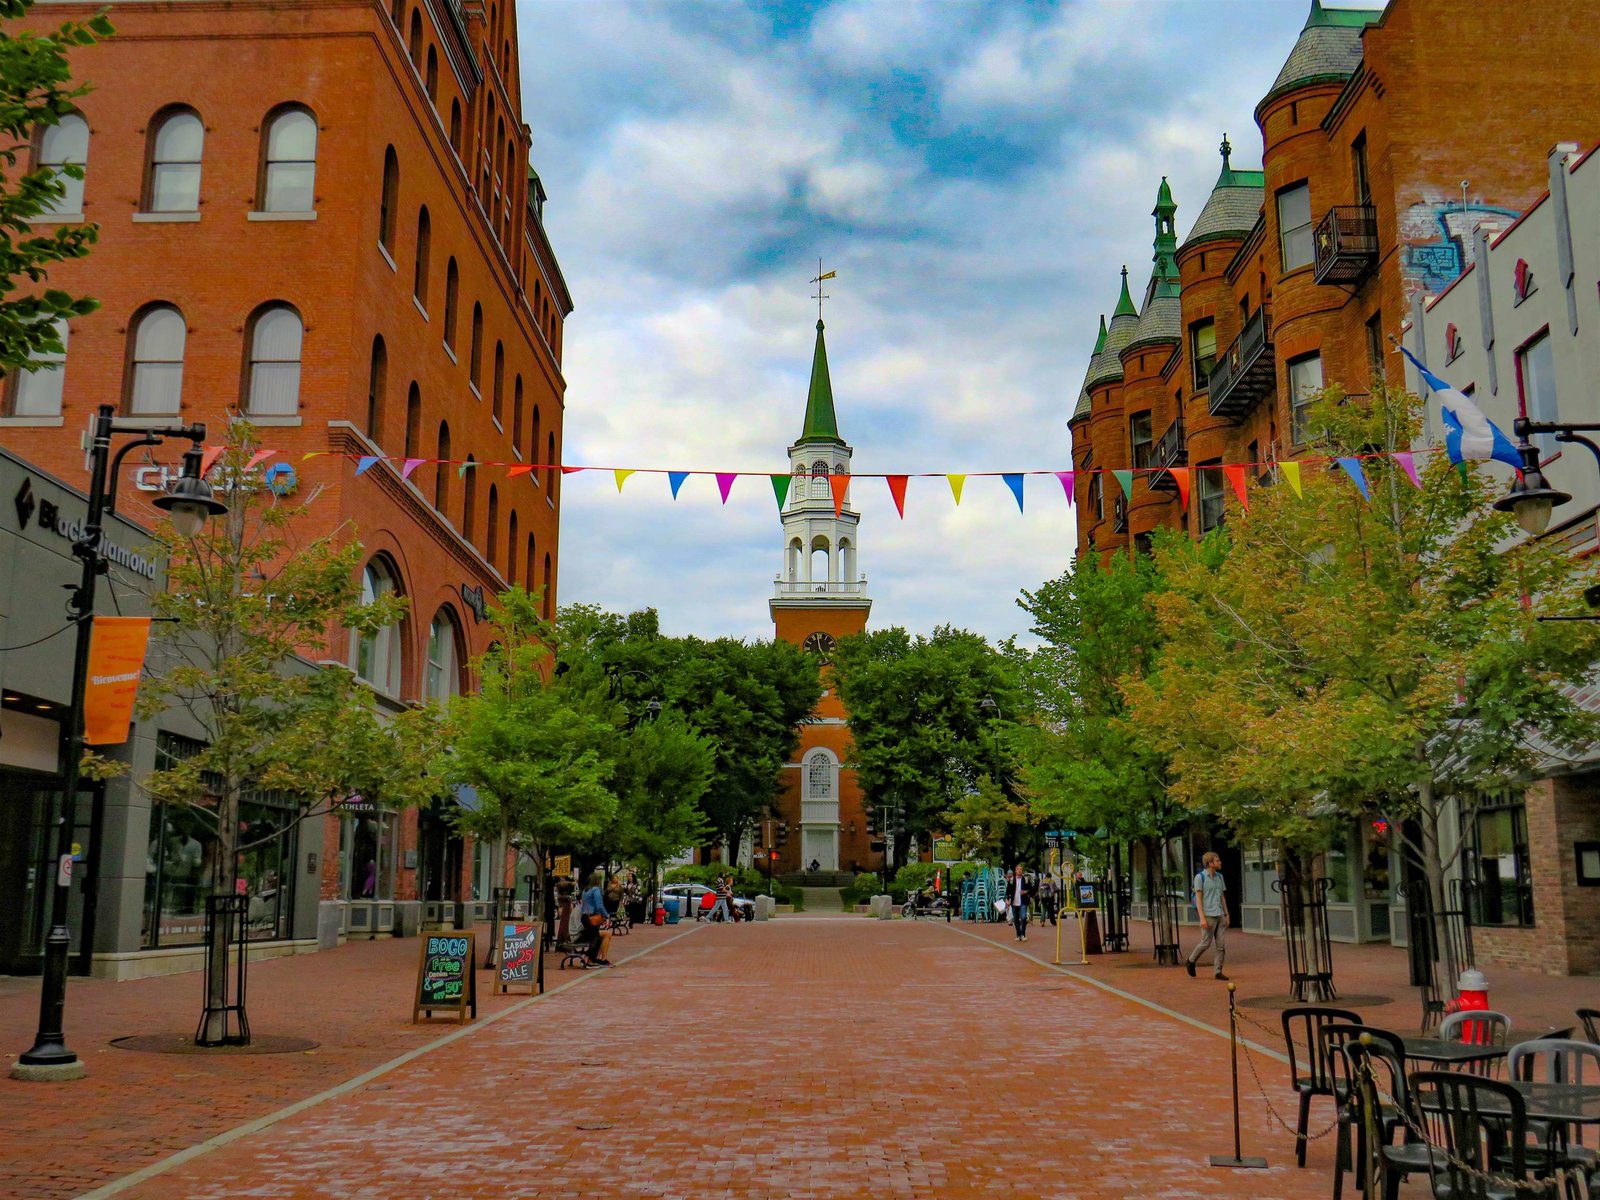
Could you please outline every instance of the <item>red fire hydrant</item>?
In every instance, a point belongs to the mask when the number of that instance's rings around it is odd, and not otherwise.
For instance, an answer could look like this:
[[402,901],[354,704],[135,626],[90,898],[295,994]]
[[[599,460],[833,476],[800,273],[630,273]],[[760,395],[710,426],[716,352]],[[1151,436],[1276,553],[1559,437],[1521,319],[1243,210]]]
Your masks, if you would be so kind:
[[659,898],[655,902],[652,915],[653,924],[656,926],[664,926],[666,918],[666,910]]
[[[1488,984],[1485,976],[1473,967],[1463,971],[1458,982],[1459,999],[1455,1006],[1458,1013],[1489,1010]],[[1462,1041],[1483,1045],[1488,1039],[1488,1031],[1484,1022],[1469,1020],[1464,1024]]]

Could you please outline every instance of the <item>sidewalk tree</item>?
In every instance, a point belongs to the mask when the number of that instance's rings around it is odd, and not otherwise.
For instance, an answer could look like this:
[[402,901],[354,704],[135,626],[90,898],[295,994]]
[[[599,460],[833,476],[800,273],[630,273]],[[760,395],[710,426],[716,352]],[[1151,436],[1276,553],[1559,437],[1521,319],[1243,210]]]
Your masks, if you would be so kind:
[[[978,634],[941,625],[931,636],[913,636],[898,626],[842,639],[836,646],[829,676],[847,710],[858,780],[870,807],[904,808],[908,836],[896,840],[896,853],[903,858],[912,835],[924,836],[944,829],[945,815],[967,800],[984,778],[994,781],[1008,803],[1016,803],[1009,746],[1024,702],[1004,658]],[[993,708],[984,708],[985,697],[993,701]]]
[[65,352],[57,322],[95,311],[99,302],[42,286],[52,264],[86,256],[99,233],[94,224],[34,225],[30,219],[50,212],[67,194],[67,180],[82,181],[85,172],[81,164],[24,169],[40,131],[58,125],[76,109],[75,101],[90,91],[89,85],[73,85],[68,57],[70,48],[91,45],[114,32],[104,13],[37,32],[15,27],[32,14],[34,0],[0,0],[0,19],[11,24],[0,30],[0,130],[6,142],[0,153],[4,168],[0,184],[0,372],[23,370],[42,355]]
[[[186,807],[214,827],[210,872],[213,893],[235,895],[239,879],[241,801],[250,793],[284,791],[299,797],[302,817],[362,786],[382,789],[386,803],[406,803],[420,781],[403,772],[429,755],[423,722],[380,722],[371,694],[345,668],[317,667],[300,652],[326,644],[331,632],[345,627],[369,633],[401,620],[405,601],[392,596],[363,604],[357,578],[363,550],[349,529],[302,542],[297,525],[312,503],[286,503],[261,484],[259,473],[250,466],[259,442],[250,426],[236,422],[214,470],[229,503],[229,513],[186,540],[164,522],[154,534],[167,559],[168,589],[152,598],[154,641],[138,707],[145,717],[176,708],[194,724],[193,752],[149,773],[142,784],[153,800]],[[227,984],[226,923],[211,930],[214,968],[207,979],[208,1006],[218,1024]]]
[[615,768],[613,787],[618,799],[616,814],[601,835],[608,855],[622,861],[644,863],[653,886],[661,864],[694,846],[704,838],[707,828],[700,806],[715,771],[715,748],[709,739],[693,731],[681,714],[666,710],[653,719],[638,721],[625,734]]
[[1008,837],[1028,825],[1033,816],[1028,804],[1007,794],[989,776],[980,776],[974,786],[960,796],[938,819],[949,837],[955,840],[961,859],[992,864],[1000,861]]
[[[1200,545],[1172,538],[1155,551],[1166,586],[1153,602],[1164,645],[1158,671],[1127,684],[1135,717],[1172,761],[1172,793],[1187,806],[1212,812],[1246,837],[1270,834],[1304,845],[1329,818],[1378,809],[1428,883],[1435,913],[1441,912],[1447,859],[1440,833],[1453,799],[1468,816],[1479,794],[1527,779],[1545,756],[1575,753],[1592,744],[1596,723],[1574,698],[1600,654],[1600,629],[1583,622],[1539,622],[1538,616],[1582,613],[1581,589],[1595,581],[1593,560],[1574,559],[1559,541],[1517,539],[1513,518],[1490,507],[1505,486],[1480,467],[1455,468],[1433,453],[1417,489],[1390,457],[1361,460],[1372,498],[1367,503],[1342,470],[1304,471],[1303,499],[1286,486],[1252,489],[1250,512],[1231,514],[1226,555],[1215,561]],[[1342,455],[1410,447],[1418,433],[1420,407],[1414,396],[1380,387],[1366,404],[1347,403],[1334,387],[1313,408],[1312,421],[1326,430],[1319,453]]]

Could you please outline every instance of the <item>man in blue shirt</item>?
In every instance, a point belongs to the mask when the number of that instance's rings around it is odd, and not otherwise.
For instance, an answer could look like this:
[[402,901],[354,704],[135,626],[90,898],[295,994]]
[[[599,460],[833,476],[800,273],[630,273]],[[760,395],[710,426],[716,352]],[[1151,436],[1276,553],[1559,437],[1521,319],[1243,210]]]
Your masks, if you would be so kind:
[[1226,981],[1227,977],[1223,972],[1225,953],[1224,937],[1227,921],[1224,880],[1221,874],[1221,857],[1214,852],[1207,852],[1203,857],[1203,870],[1195,876],[1193,887],[1194,904],[1204,931],[1201,940],[1186,958],[1186,970],[1191,977],[1195,976],[1197,960],[1208,946],[1214,946],[1213,957],[1215,979]]
[[595,966],[612,966],[608,958],[610,934],[606,927],[609,916],[603,894],[604,874],[596,870],[590,877],[590,885],[583,893],[580,900],[580,920],[583,926],[582,935],[589,947],[590,960]]

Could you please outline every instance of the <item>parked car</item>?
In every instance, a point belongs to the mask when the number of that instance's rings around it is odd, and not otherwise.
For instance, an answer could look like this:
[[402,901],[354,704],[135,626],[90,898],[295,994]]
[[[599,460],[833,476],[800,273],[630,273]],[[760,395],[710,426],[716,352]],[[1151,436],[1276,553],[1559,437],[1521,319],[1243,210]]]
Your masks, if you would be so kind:
[[[689,917],[702,916],[709,912],[714,904],[714,888],[697,883],[666,884],[662,889],[662,899],[678,899],[681,903],[687,897],[690,907],[684,915]],[[732,901],[740,919],[749,920],[754,916],[754,902],[736,896]],[[712,901],[705,900],[709,896],[713,897]]]

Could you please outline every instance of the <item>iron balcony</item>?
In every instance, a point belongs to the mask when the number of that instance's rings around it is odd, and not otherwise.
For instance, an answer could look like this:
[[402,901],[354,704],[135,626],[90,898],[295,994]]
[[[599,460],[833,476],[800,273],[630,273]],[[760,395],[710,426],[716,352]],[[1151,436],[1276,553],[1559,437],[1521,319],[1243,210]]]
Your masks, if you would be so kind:
[[1378,240],[1375,207],[1369,204],[1331,207],[1316,227],[1314,238],[1314,278],[1318,284],[1358,284],[1376,267],[1378,259]]
[[1209,377],[1209,411],[1212,416],[1239,420],[1260,400],[1275,389],[1275,362],[1270,326],[1264,309],[1259,309],[1246,322],[1240,333],[1219,357]]
[[1168,468],[1187,466],[1187,445],[1183,423],[1180,419],[1174,421],[1156,443],[1151,458],[1151,464],[1155,469],[1148,478],[1147,486],[1154,490],[1176,491],[1176,482]]

